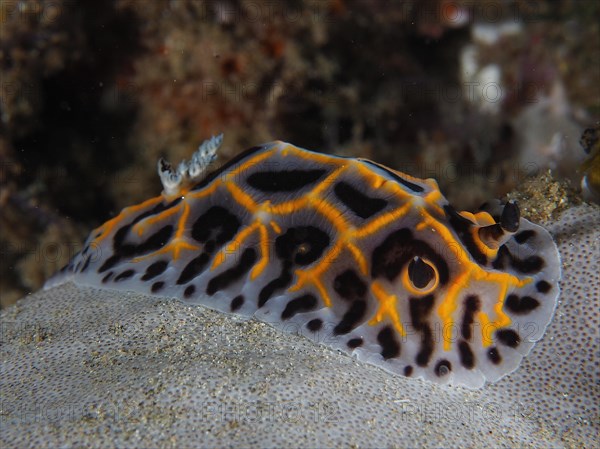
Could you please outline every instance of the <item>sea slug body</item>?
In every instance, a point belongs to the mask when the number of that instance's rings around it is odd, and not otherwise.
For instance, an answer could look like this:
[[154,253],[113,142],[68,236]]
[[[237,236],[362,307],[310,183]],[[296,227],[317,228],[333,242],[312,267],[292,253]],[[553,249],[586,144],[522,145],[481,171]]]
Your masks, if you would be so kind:
[[289,332],[295,332],[395,374],[476,388],[512,373],[541,337],[553,315],[559,293],[560,261],[556,246],[547,230],[520,217],[516,203],[494,203],[475,213],[456,211],[442,195],[434,179],[420,180],[368,160],[337,157],[309,151],[278,141],[251,148],[213,172],[207,171],[222,140],[220,136],[203,143],[190,162],[184,162],[175,170],[161,159],[158,170],[164,189],[162,194],[126,209],[91,233],[81,251],[45,285],[47,289],[70,280],[77,284],[177,298],[185,302],[262,320]]

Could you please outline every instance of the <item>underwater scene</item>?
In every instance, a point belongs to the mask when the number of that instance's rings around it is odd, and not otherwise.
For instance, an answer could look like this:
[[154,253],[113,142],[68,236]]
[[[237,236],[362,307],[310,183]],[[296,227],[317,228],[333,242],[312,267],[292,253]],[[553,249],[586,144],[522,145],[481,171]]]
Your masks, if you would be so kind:
[[533,1],[365,0],[117,0],[105,2],[7,0],[0,3],[0,241],[1,437],[5,447],[592,447],[600,444],[600,48],[600,5],[590,0]]

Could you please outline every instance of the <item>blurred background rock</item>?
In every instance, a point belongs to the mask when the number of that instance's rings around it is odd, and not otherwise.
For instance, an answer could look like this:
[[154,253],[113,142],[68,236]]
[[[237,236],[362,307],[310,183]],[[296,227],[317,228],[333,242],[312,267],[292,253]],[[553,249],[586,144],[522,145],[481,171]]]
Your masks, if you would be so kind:
[[0,303],[4,307],[37,288],[78,250],[87,232],[124,207],[161,192],[155,166],[160,155],[175,163],[191,154],[203,139],[224,131],[225,135],[219,165],[246,147],[279,138],[309,149],[342,155],[368,157],[415,176],[436,178],[450,201],[463,208],[471,208],[492,197],[499,197],[548,169],[577,188],[581,180],[581,164],[587,155],[578,143],[584,129],[598,124],[600,113],[600,1],[395,1],[296,0],[288,2],[247,0],[196,1],[122,0],[97,3],[62,0],[45,1],[0,1]]

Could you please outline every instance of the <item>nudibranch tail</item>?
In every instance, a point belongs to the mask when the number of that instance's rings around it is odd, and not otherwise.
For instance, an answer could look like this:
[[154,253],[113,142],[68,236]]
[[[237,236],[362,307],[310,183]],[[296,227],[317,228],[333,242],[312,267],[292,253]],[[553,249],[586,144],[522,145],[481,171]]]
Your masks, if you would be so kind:
[[337,157],[305,150],[284,142],[273,142],[251,148],[212,172],[208,169],[223,138],[219,135],[202,144],[192,158],[175,170],[165,161],[158,162],[164,193],[123,211],[91,233],[81,252],[46,284],[46,289],[69,280],[82,285],[141,292],[162,297],[171,297],[224,312],[253,317],[355,356],[360,360],[401,375],[478,388],[513,371],[541,337],[552,316],[559,295],[560,261],[556,247],[548,231],[520,217],[517,203],[498,204],[475,213],[456,211],[442,195],[435,181],[417,179],[368,160]]

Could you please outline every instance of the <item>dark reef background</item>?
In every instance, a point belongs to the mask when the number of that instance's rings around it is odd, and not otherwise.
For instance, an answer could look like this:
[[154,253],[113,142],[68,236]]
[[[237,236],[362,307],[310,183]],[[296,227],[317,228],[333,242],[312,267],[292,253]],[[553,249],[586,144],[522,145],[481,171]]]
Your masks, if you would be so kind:
[[496,1],[275,0],[122,0],[91,2],[69,0],[27,1],[0,0],[0,304],[4,307],[37,288],[78,249],[88,232],[124,207],[160,193],[156,159],[162,156],[175,163],[189,157],[203,139],[224,131],[225,137],[219,164],[248,146],[277,139],[315,150],[342,155],[368,157],[415,176],[436,178],[447,197],[458,207],[471,208],[492,197],[500,197],[547,170],[578,188],[585,154],[578,141],[584,129],[598,124],[600,116],[600,2],[590,0]]

